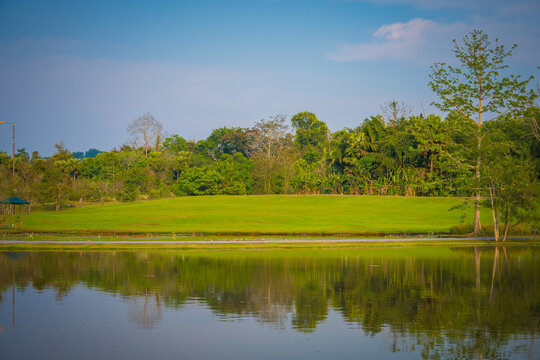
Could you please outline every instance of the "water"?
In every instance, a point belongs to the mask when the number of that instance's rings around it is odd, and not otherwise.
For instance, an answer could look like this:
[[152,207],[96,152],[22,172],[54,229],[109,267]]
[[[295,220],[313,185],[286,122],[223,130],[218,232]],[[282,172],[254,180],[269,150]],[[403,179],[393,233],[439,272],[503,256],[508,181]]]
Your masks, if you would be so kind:
[[412,247],[408,248],[365,248],[354,250],[300,250],[188,252],[171,251],[151,252],[93,251],[0,253],[0,359],[110,359],[114,358],[147,359],[406,359],[540,359],[540,347],[536,338],[540,328],[540,264],[537,247],[475,248]]

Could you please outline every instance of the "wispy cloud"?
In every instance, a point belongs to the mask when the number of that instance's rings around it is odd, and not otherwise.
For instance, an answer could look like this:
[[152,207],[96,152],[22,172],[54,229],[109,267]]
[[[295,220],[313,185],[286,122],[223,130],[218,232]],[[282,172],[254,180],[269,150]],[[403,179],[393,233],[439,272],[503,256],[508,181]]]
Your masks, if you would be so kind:
[[533,9],[538,9],[539,4],[533,0],[514,0],[510,3],[506,0],[450,0],[452,1],[446,0],[341,0],[344,2],[358,2],[369,3],[377,5],[384,5],[407,4],[411,5],[417,8],[426,9],[479,9],[485,11],[496,11],[503,7],[510,7],[523,11],[527,11]]
[[417,18],[405,23],[399,22],[381,26],[378,30],[374,32],[372,41],[358,44],[344,44],[340,46],[337,51],[329,55],[329,58],[335,61],[345,62],[367,60],[386,60],[390,59],[411,61],[421,64],[430,63],[437,54],[442,46],[440,44],[444,44],[444,49],[448,49],[450,42],[456,35],[468,28],[464,23],[440,24],[428,19]]

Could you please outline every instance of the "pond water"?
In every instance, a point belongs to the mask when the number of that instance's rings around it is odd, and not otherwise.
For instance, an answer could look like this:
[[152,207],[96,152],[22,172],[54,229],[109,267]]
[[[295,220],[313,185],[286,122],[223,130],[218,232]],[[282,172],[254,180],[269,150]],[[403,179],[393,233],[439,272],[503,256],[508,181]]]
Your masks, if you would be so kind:
[[343,250],[193,251],[132,251],[0,252],[0,359],[106,359],[119,358],[142,359],[432,359],[539,359],[540,301],[540,261],[537,247],[475,248],[410,247],[406,248],[368,248]]

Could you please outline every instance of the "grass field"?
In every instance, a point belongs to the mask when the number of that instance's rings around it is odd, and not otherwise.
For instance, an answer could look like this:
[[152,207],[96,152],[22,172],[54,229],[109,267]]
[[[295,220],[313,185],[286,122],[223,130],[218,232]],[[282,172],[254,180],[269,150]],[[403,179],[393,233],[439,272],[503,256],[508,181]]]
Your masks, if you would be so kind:
[[[88,206],[55,212],[43,211],[35,212],[23,218],[24,231],[96,233],[163,233],[248,234],[429,234],[448,233],[451,226],[459,223],[463,211],[449,209],[463,201],[455,198],[398,197],[376,196],[332,196],[328,195],[300,196],[275,195],[271,196],[213,196],[183,197],[170,199]],[[466,222],[472,222],[472,210],[467,212]]]

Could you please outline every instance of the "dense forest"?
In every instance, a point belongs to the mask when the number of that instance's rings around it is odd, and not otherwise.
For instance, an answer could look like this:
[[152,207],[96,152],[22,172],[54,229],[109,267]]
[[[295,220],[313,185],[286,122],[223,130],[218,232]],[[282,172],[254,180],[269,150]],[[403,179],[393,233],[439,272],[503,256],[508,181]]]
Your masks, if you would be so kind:
[[505,70],[504,59],[512,53],[497,44],[493,48],[484,32],[475,31],[463,38],[463,45],[456,44],[455,54],[463,67],[457,68],[441,63],[433,64],[429,84],[439,99],[434,105],[447,115],[412,115],[412,108],[402,102],[390,101],[381,105],[381,114],[367,118],[354,127],[331,132],[326,123],[311,112],[300,112],[289,118],[280,114],[259,120],[250,128],[224,127],[213,130],[205,140],[190,140],[176,134],[166,136],[162,124],[148,113],[137,118],[127,127],[131,141],[106,153],[95,149],[73,153],[61,143],[56,145],[56,154],[42,159],[35,150],[31,155],[23,148],[14,153],[14,173],[10,154],[0,152],[0,196],[18,196],[33,203],[54,203],[57,209],[70,202],[106,201],[125,201],[179,196],[229,194],[350,194],[420,196],[460,196],[473,198],[478,212],[482,201],[496,209],[503,220],[534,215],[538,204],[540,164],[540,145],[538,129],[540,109],[533,104],[538,94],[529,87],[532,77],[524,80],[517,76],[502,77],[499,73]]
[[[1,193],[19,196],[30,201],[61,204],[71,201],[120,201],[190,195],[239,194],[363,194],[425,196],[471,196],[474,188],[471,164],[476,156],[475,147],[467,133],[472,124],[457,116],[451,115],[444,119],[436,115],[386,118],[380,115],[371,117],[354,128],[348,128],[331,133],[325,123],[307,111],[292,116],[292,132],[282,114],[259,121],[251,128],[225,127],[213,130],[207,138],[199,141],[187,140],[177,134],[163,138],[159,131],[152,135],[146,134],[148,146],[135,140],[130,144],[105,153],[93,150],[85,152],[88,157],[78,158],[61,144],[56,144],[57,152],[48,158],[41,158],[36,151],[31,156],[22,148],[15,154],[15,182],[12,181],[12,157],[5,153],[0,154]],[[532,135],[529,120],[525,116],[507,118],[489,125],[491,143],[485,146],[496,162],[502,162],[507,170],[511,162],[512,172],[519,171],[524,175],[518,180],[532,184],[537,180],[540,167],[540,144]],[[538,119],[539,110],[531,107],[530,114]],[[392,101],[391,106],[403,113],[403,107]]]
[[[280,115],[259,121],[251,128],[216,128],[204,141],[187,140],[178,135],[172,135],[162,140],[159,134],[149,138],[150,146],[126,145],[108,152],[100,152],[93,149],[86,152],[87,157],[78,158],[61,144],[56,144],[57,152],[48,158],[41,158],[36,151],[31,156],[22,148],[15,154],[15,182],[11,181],[12,162],[11,155],[0,153],[1,193],[18,195],[33,202],[62,203],[68,201],[119,201],[189,195],[240,194],[366,194],[420,196],[471,196],[469,157],[474,158],[474,149],[465,133],[468,123],[457,117],[449,116],[444,121],[436,115],[403,117],[387,119],[380,115],[371,117],[354,129],[347,128],[331,134],[325,123],[308,111],[292,116],[293,132],[289,131],[285,116]],[[490,126],[493,144],[513,163],[529,176],[526,180],[533,182],[540,169],[540,143],[531,134],[530,125],[525,117],[505,119]],[[530,109],[537,118],[540,113],[537,109]]]

